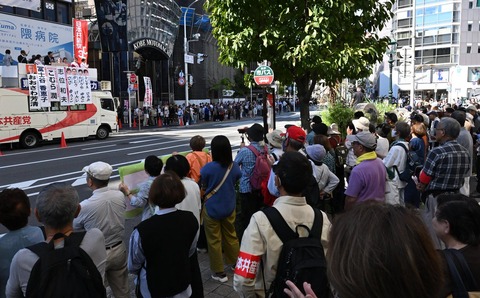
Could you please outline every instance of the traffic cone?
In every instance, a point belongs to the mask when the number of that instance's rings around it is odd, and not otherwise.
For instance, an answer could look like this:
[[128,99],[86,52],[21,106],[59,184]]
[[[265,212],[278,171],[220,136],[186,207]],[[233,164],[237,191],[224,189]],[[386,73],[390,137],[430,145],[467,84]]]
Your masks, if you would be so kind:
[[158,119],[158,127],[162,127],[163,124],[161,119],[159,117]]
[[67,148],[66,140],[65,139],[64,133],[62,131],[61,138],[61,144],[60,148]]
[[122,121],[118,121],[118,125],[119,129],[122,129]]
[[136,119],[134,119],[133,126],[133,128],[136,128],[137,126]]
[[181,118],[179,118],[179,126],[183,126],[184,124],[183,123],[183,119]]

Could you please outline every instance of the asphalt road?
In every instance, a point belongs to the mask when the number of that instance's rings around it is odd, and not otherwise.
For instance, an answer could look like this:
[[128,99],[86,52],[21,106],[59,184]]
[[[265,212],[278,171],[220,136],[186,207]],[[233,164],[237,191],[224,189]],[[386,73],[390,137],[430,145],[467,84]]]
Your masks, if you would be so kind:
[[[28,195],[31,201],[32,209],[35,207],[36,197],[40,190],[47,185],[54,182],[66,182],[74,186],[78,192],[81,200],[88,198],[91,194],[91,190],[87,187],[82,167],[96,161],[103,161],[111,164],[114,169],[109,186],[116,187],[119,182],[118,167],[141,162],[147,155],[155,155],[159,156],[189,150],[189,141],[192,136],[199,134],[205,137],[208,148],[212,138],[217,135],[224,135],[229,138],[233,148],[233,155],[238,151],[241,139],[237,129],[249,126],[255,122],[262,123],[261,117],[221,122],[209,122],[188,126],[164,128],[148,128],[140,130],[122,130],[119,134],[114,134],[105,140],[90,139],[86,140],[67,140],[67,148],[60,148],[60,142],[51,142],[36,148],[27,150],[21,149],[12,149],[4,145],[0,147],[2,154],[0,158],[0,189],[17,187],[23,189]],[[284,123],[299,124],[298,113],[287,113],[277,118],[277,127],[283,127]],[[134,226],[139,223],[139,218],[127,220],[126,225],[125,241],[127,240]],[[35,225],[39,224],[35,218],[31,215],[30,224]],[[6,233],[6,228],[0,225],[0,233]]]

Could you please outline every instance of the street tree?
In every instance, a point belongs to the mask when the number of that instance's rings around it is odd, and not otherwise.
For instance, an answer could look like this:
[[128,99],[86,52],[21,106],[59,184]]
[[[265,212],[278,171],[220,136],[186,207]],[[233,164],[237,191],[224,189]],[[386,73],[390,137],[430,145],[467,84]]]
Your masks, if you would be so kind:
[[285,83],[296,82],[300,104],[302,127],[307,128],[309,115],[308,104],[316,82],[323,78],[327,86],[332,87],[343,78],[360,78],[370,75],[374,63],[382,59],[388,45],[388,37],[379,37],[377,33],[383,28],[392,15],[391,10],[393,3],[373,0],[279,0],[274,2],[266,0],[206,0],[205,8],[209,13],[214,35],[218,42],[220,63],[242,69],[252,62],[270,61],[275,74],[275,79]]

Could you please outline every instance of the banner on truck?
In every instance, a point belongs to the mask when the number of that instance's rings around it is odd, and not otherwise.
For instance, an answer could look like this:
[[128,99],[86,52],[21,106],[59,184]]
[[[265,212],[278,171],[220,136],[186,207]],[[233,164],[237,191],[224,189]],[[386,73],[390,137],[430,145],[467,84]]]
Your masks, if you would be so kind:
[[51,102],[60,102],[60,106],[65,106],[77,104],[92,104],[91,85],[88,69],[69,67],[65,67],[59,66],[55,67],[39,65],[35,67],[31,67],[27,64],[27,68],[31,70],[27,75],[30,100],[31,104],[30,109],[33,110],[51,106]]
[[74,52],[75,58],[79,64],[82,62],[82,59],[88,60],[88,24],[87,20],[83,20],[73,19],[74,45]]

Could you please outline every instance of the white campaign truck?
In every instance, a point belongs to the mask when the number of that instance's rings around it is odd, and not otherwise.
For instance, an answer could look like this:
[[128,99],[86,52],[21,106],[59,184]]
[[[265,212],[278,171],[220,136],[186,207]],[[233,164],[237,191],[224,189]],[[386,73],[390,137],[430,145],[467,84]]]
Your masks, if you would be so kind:
[[74,138],[84,138],[90,136],[95,136],[99,139],[106,139],[111,132],[117,131],[117,104],[109,91],[92,91],[92,104],[78,104],[67,106],[60,105],[60,102],[51,102],[51,106],[33,110],[30,109],[30,104],[29,91],[16,88],[0,88],[0,144],[7,143],[15,143],[19,142],[22,147],[27,148],[32,148],[36,146],[43,140],[51,140],[61,138],[63,132],[65,139]]

